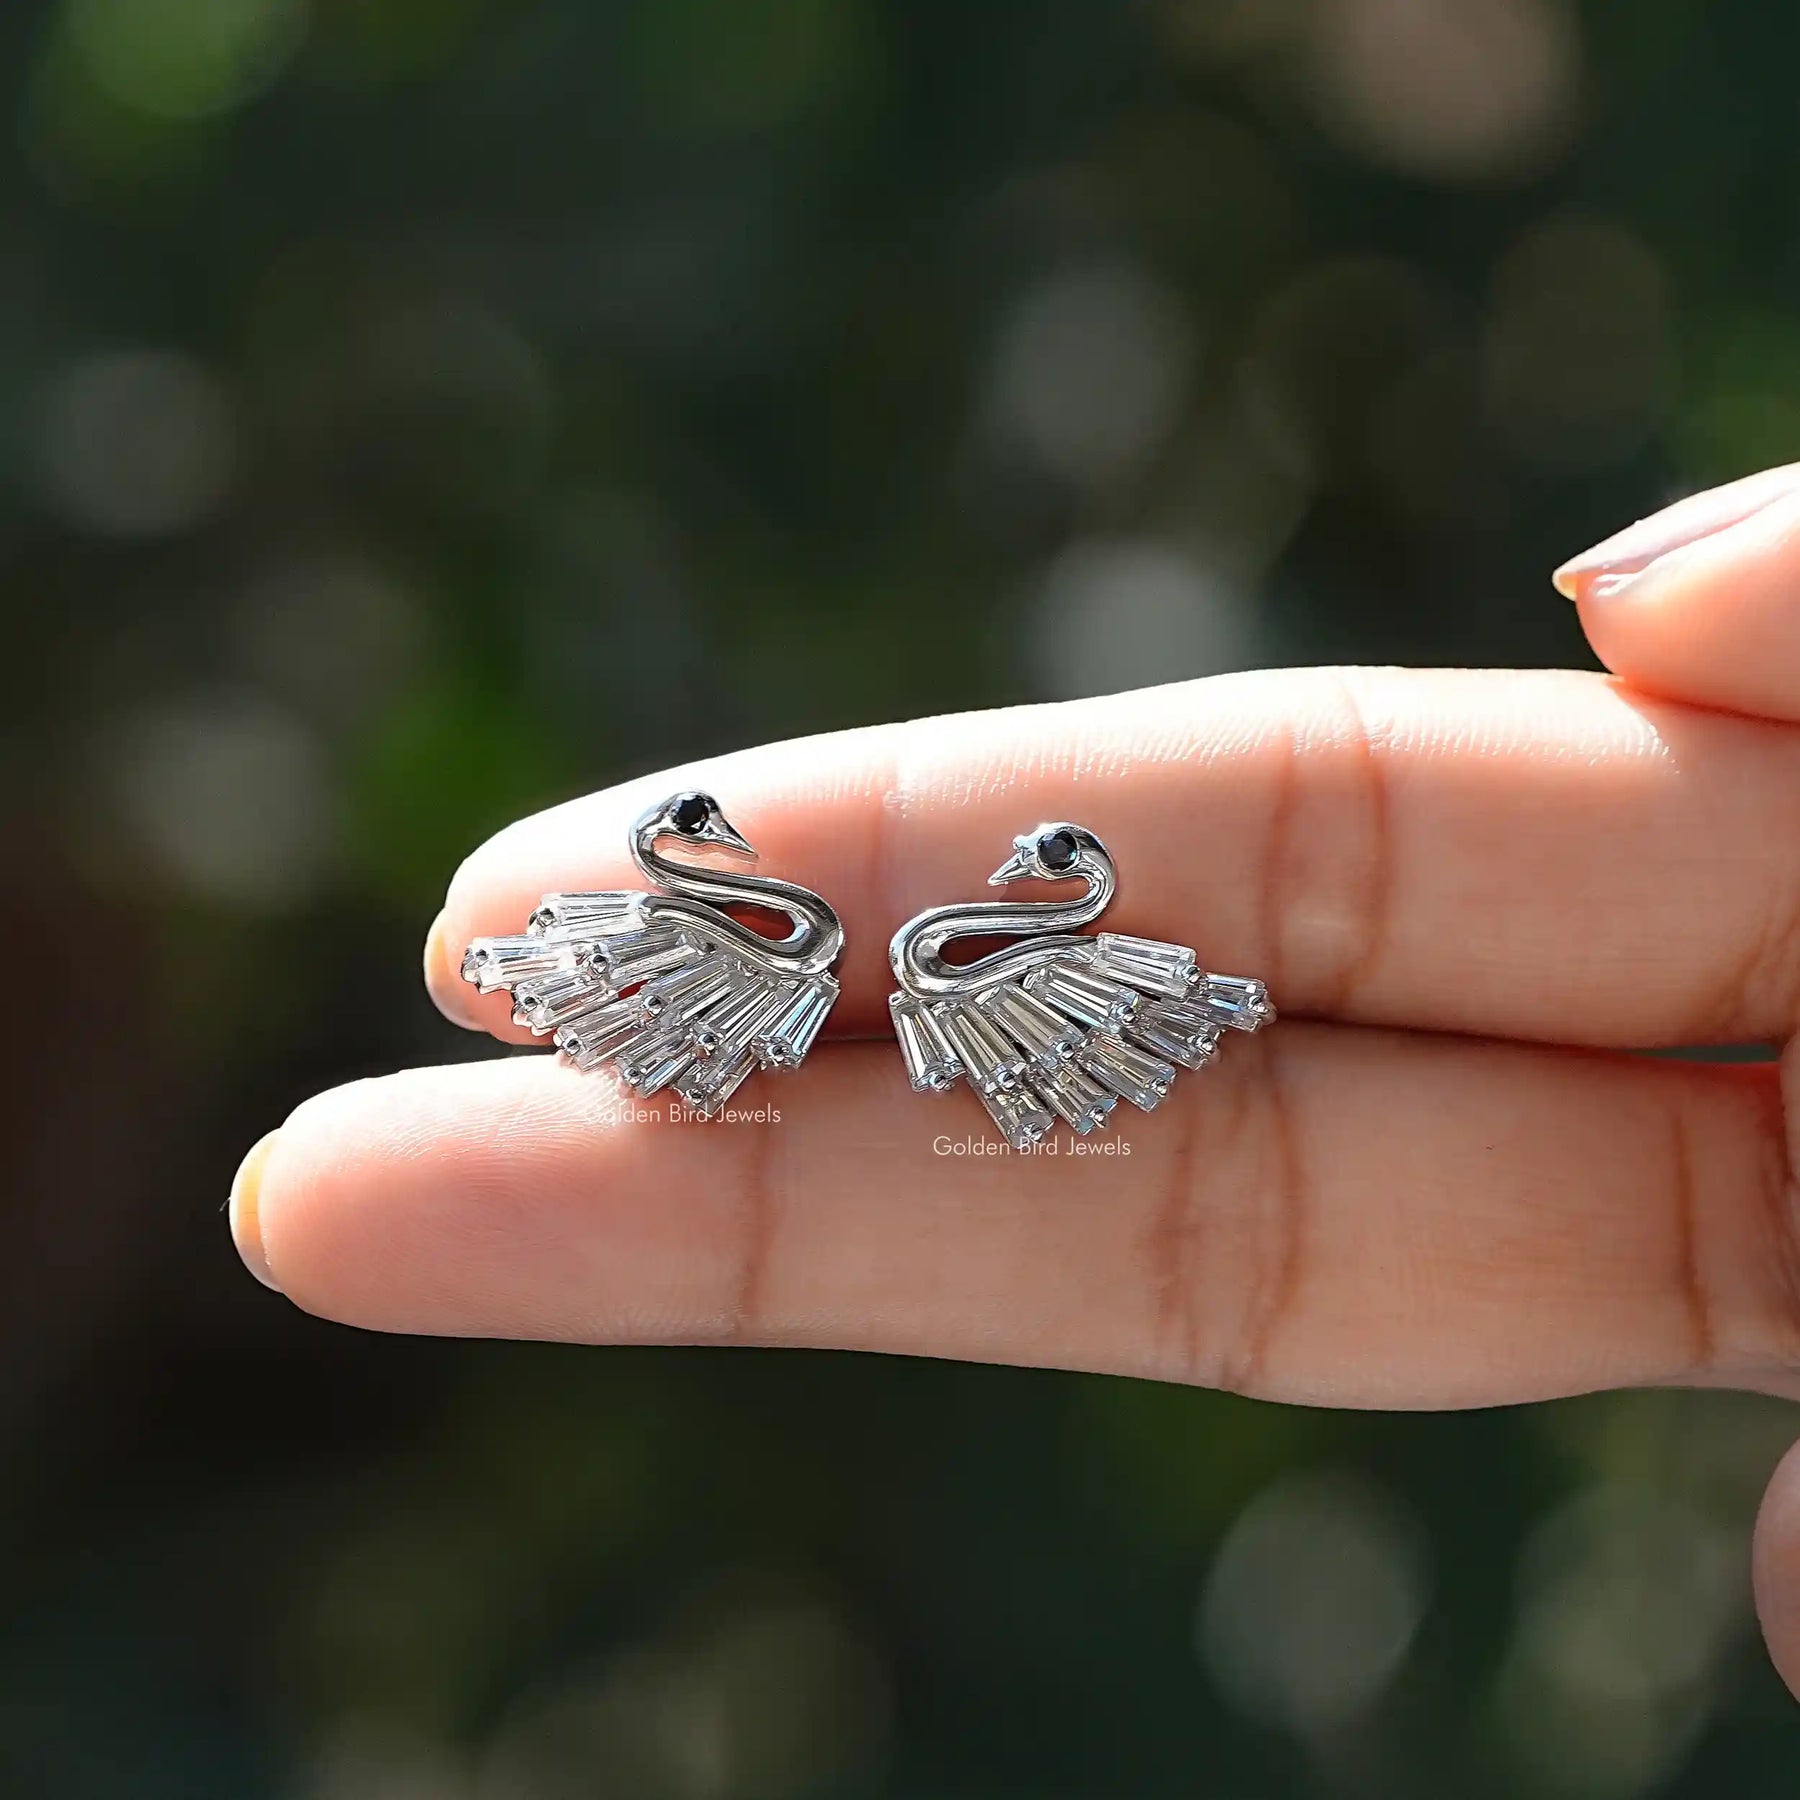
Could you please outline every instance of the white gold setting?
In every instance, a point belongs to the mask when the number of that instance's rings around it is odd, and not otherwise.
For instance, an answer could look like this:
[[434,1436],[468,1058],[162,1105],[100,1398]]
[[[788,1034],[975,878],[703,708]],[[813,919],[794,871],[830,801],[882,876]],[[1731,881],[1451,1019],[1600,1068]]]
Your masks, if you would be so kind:
[[[472,940],[460,971],[480,992],[510,992],[515,1023],[548,1037],[568,1061],[587,1071],[609,1063],[641,1097],[670,1089],[703,1117],[716,1117],[757,1068],[796,1069],[804,1060],[840,993],[831,971],[844,946],[841,922],[825,900],[798,884],[747,874],[731,874],[673,861],[660,846],[667,843],[754,859],[755,853],[709,794],[687,790],[644,812],[629,834],[631,856],[660,892],[618,890],[544,895],[521,934]],[[724,910],[734,903],[783,912],[793,924],[785,938],[764,938]]]
[[[1277,1016],[1262,981],[1204,971],[1190,947],[1112,933],[1080,934],[1102,915],[1116,892],[1116,866],[1098,837],[1080,826],[1055,821],[1014,839],[1014,854],[988,879],[996,887],[1027,879],[1084,881],[1085,893],[1066,900],[978,902],[928,909],[902,926],[890,943],[890,962],[900,989],[889,998],[895,1032],[913,1089],[942,1095],[966,1078],[1010,1146],[1024,1151],[1044,1140],[1059,1117],[1080,1135],[1104,1126],[1120,1098],[1148,1112],[1168,1095],[1180,1069],[1201,1070],[1216,1058],[1225,1030],[1256,1031]],[[962,966],[946,962],[942,953],[952,939],[1009,934],[1025,939]]]

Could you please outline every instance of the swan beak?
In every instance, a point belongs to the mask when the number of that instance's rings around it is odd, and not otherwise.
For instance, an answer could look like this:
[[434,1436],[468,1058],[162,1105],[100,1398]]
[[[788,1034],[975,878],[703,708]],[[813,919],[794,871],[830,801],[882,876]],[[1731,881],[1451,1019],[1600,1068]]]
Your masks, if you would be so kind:
[[988,885],[1001,886],[1026,877],[1032,872],[1025,850],[1019,848],[1011,857],[989,876]]
[[720,815],[711,824],[706,834],[706,841],[745,857],[755,859],[757,854],[752,845]]

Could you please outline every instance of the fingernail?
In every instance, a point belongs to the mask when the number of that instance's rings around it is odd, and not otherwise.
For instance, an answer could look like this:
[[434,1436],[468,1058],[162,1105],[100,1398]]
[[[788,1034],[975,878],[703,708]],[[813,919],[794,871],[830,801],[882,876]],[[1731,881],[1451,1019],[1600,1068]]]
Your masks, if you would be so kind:
[[1734,526],[1800,487],[1800,466],[1789,466],[1687,497],[1634,523],[1558,567],[1551,576],[1554,587],[1567,598],[1578,601],[1615,594],[1666,556]]
[[440,1012],[450,1021],[465,1028],[478,1029],[478,1023],[463,1003],[472,992],[462,979],[460,969],[452,964],[450,939],[446,913],[440,912],[434,920],[426,936],[423,954],[423,973],[428,992]]
[[445,951],[446,917],[441,910],[433,920],[426,936],[423,952],[423,972],[427,986],[435,991],[440,980],[447,971]]
[[229,1220],[234,1242],[246,1266],[266,1287],[280,1291],[269,1269],[262,1239],[258,1206],[258,1196],[262,1175],[269,1155],[280,1133],[271,1131],[255,1145],[244,1158],[233,1180],[229,1203]]

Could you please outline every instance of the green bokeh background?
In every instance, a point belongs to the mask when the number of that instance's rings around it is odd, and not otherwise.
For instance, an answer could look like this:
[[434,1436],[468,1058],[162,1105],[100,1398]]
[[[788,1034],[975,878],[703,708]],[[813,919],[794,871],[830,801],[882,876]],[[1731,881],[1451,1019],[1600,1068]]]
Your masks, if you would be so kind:
[[1104,1800],[1793,1794],[1800,1728],[1754,1642],[1744,1554],[1756,1493],[1796,1426],[1776,1404],[1668,1393],[1442,1418],[1332,1416],[1117,1380],[860,1357],[386,1341],[304,1318],[242,1275],[219,1212],[238,1153],[309,1091],[393,1066],[486,1053],[435,1018],[415,978],[419,939],[460,856],[519,812],[690,754],[831,726],[1257,666],[1325,660],[1555,664],[1588,660],[1548,568],[1667,495],[1791,456],[1800,440],[1800,22],[1765,0],[1032,0],[520,0],[17,0],[0,15],[0,86],[14,130],[0,168],[0,543],[9,638],[7,940],[15,1000],[0,1274],[1,1792],[43,1800],[266,1795],[308,1800]]

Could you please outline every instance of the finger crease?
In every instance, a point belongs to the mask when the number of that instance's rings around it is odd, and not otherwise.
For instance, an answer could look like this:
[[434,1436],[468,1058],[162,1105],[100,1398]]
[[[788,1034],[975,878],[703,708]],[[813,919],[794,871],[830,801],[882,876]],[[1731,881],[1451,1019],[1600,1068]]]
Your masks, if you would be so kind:
[[1691,1022],[1683,1035],[1695,1043],[1707,1043],[1742,1033],[1746,1022],[1765,1018],[1770,1014],[1769,996],[1780,995],[1779,1008],[1784,1018],[1791,1013],[1795,981],[1796,944],[1800,944],[1800,924],[1785,893],[1777,893],[1763,906],[1757,928],[1720,974],[1706,981],[1691,1010]]
[[1265,1370],[1272,1344],[1300,1289],[1304,1269],[1307,1214],[1305,1173],[1281,1053],[1274,1045],[1264,1045],[1262,1071],[1268,1170],[1261,1185],[1266,1197],[1261,1210],[1264,1226],[1255,1285],[1246,1310],[1237,1353],[1228,1365],[1219,1385],[1236,1392],[1254,1392]]
[[1776,1288],[1775,1304],[1781,1340],[1777,1352],[1789,1365],[1800,1361],[1800,1235],[1796,1231],[1796,1186],[1783,1097],[1780,1087],[1772,1083],[1759,1097],[1764,1114],[1758,1136],[1762,1149],[1759,1190],[1769,1263]]
[[1289,884],[1288,867],[1293,853],[1295,817],[1300,798],[1299,739],[1291,726],[1284,727],[1259,874],[1258,890],[1264,978],[1277,996],[1282,992],[1285,974],[1283,921]]
[[1680,1106],[1671,1112],[1669,1154],[1672,1189],[1671,1201],[1675,1236],[1677,1289],[1688,1316],[1693,1367],[1701,1372],[1710,1366],[1715,1356],[1715,1336],[1699,1251],[1695,1180],[1690,1132]]
[[1349,907],[1350,930],[1347,947],[1328,987],[1330,1008],[1342,1008],[1360,988],[1379,960],[1387,935],[1393,885],[1392,822],[1384,748],[1372,730],[1351,683],[1341,673],[1335,677],[1352,732],[1344,749],[1360,796],[1365,825],[1361,838],[1360,866],[1347,888],[1358,896]]

